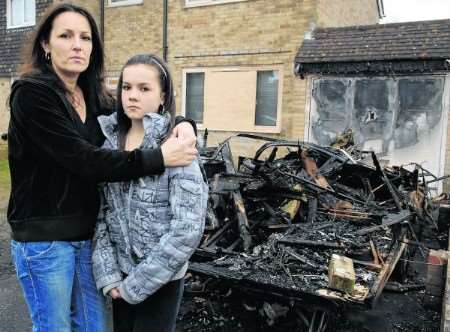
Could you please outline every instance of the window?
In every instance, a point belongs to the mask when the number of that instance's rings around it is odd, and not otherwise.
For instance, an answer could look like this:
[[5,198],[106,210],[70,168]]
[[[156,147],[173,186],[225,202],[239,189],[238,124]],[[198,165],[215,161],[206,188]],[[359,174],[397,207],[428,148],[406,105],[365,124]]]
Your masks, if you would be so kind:
[[111,76],[113,77],[107,77],[105,81],[105,84],[108,90],[115,95],[117,91],[117,87],[119,79],[119,77]]
[[443,150],[445,146],[445,128],[447,121],[445,115],[445,77],[427,75],[396,78],[387,77],[367,78],[322,78],[314,79],[311,102],[311,108],[307,130],[306,139],[322,145],[330,145],[338,135],[350,128],[353,129],[355,142],[360,150],[375,151],[380,159],[395,166],[411,162],[422,163],[422,166],[439,176],[443,173]]
[[35,0],[7,0],[7,27],[10,28],[24,27],[29,26],[33,26],[35,23],[36,9]]
[[389,97],[388,88],[391,81],[387,80],[367,79],[363,79],[355,82],[354,111],[352,121],[354,127],[366,140],[373,139],[377,139],[380,137],[387,137],[392,133],[393,109],[389,107]]
[[317,103],[316,113],[314,114],[317,118],[312,119],[311,126],[312,135],[322,144],[329,145],[335,138],[332,133],[340,133],[345,131],[348,127],[348,122],[346,93],[348,86],[347,82],[344,80],[331,80],[326,79],[316,82],[313,91],[313,98]]
[[143,2],[143,0],[108,0],[108,6],[110,7],[114,7],[131,5],[142,4]]
[[270,68],[266,67],[256,68],[211,68],[184,71],[183,94],[183,115],[196,121],[200,128],[207,128],[213,130],[263,132],[272,133],[280,133],[280,121],[282,86],[281,68]]
[[270,126],[275,126],[277,118],[278,90],[278,73],[275,71],[258,71],[257,76],[257,86],[255,118],[255,125]]
[[187,73],[186,76],[186,112],[185,110],[186,117],[191,119],[195,121],[199,124],[203,124],[204,100],[204,73],[198,72],[200,73]]
[[221,4],[228,3],[236,2],[249,1],[247,0],[185,0],[185,6],[187,7],[191,7],[204,6]]

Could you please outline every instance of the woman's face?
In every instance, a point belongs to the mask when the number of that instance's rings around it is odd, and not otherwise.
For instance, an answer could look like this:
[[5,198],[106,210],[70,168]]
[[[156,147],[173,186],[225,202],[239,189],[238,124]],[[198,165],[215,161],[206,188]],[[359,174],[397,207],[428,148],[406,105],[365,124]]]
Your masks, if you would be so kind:
[[41,43],[45,53],[50,53],[52,66],[55,71],[61,78],[69,76],[77,76],[86,70],[89,65],[90,56],[92,51],[92,40],[91,29],[88,20],[80,14],[72,12],[63,12],[54,19],[48,42]]
[[127,66],[123,71],[122,88],[121,96],[123,108],[127,116],[132,120],[139,120],[143,118],[146,113],[154,113],[158,112],[159,106],[164,103],[164,94],[162,91],[160,84],[159,73],[153,66],[141,64]]

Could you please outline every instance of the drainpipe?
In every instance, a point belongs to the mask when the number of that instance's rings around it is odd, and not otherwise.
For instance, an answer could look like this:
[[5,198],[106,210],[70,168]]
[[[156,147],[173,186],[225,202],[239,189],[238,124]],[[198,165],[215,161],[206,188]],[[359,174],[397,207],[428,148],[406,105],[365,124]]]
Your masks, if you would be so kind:
[[104,0],[99,0],[100,4],[100,32],[101,36],[100,36],[103,43],[104,43],[104,25],[105,13],[105,9]]
[[167,41],[168,13],[168,0],[163,0],[163,60],[167,63],[168,48]]
[[384,9],[384,5],[383,0],[377,0],[377,5],[379,17],[381,19],[385,17]]

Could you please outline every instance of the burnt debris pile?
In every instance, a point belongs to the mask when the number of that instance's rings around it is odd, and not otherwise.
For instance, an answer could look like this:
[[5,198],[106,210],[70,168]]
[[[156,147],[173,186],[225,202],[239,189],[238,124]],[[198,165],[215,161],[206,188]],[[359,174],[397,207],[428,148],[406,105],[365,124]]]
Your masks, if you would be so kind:
[[[325,330],[326,325],[320,313],[348,306],[373,306],[402,256],[406,254],[408,245],[418,244],[423,227],[436,227],[435,203],[428,185],[438,179],[418,165],[387,168],[381,166],[375,154],[355,150],[351,136],[344,136],[332,147],[322,147],[311,143],[281,140],[240,134],[247,139],[264,141],[253,157],[238,157],[235,166],[230,145],[231,138],[215,147],[204,148],[201,153],[210,186],[206,231],[202,242],[191,260],[190,272],[193,276],[187,286],[188,292],[197,286],[199,292],[209,291],[211,296],[225,285],[246,294],[245,299],[260,297],[263,305],[257,310],[269,323],[279,317],[293,314],[289,308],[305,305],[311,315],[306,317],[296,314],[296,321],[317,325],[312,331]],[[278,310],[267,308],[269,298],[281,299]],[[421,246],[411,246],[421,251]]]

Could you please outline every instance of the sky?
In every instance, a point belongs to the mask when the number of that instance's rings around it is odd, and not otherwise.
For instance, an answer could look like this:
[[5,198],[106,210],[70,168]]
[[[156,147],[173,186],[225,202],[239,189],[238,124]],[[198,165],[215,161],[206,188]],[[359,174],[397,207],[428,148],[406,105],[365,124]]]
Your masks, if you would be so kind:
[[381,20],[381,23],[403,22],[408,21],[415,21],[439,19],[446,19],[450,18],[450,0],[383,0],[385,16],[387,16]]

